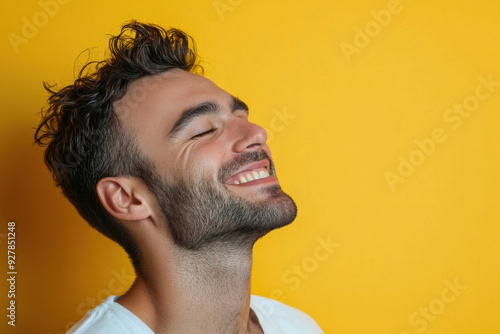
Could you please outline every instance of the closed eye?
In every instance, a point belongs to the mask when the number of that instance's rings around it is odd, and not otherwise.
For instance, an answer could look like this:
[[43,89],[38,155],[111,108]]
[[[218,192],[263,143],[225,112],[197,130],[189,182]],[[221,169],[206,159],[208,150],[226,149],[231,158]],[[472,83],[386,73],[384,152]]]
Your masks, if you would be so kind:
[[212,128],[212,129],[205,131],[196,135],[191,138],[192,139],[193,139],[204,136],[213,132],[217,130],[216,128]]

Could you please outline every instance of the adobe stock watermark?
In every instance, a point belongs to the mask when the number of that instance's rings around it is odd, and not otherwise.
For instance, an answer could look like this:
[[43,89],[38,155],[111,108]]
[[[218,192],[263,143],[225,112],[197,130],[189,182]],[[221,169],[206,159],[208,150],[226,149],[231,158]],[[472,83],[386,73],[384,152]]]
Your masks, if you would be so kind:
[[48,24],[51,18],[53,18],[60,12],[60,5],[64,5],[70,2],[70,0],[39,0],[37,3],[40,9],[34,13],[29,17],[23,16],[21,19],[22,24],[19,33],[13,32],[8,32],[7,37],[15,53],[19,53],[21,44],[27,45],[31,40],[37,36],[40,30]]
[[[397,183],[402,183],[415,172],[416,168],[422,165],[426,159],[434,154],[439,144],[443,143],[448,139],[447,131],[440,127],[432,129],[428,138],[414,140],[415,148],[407,156],[399,155],[398,159],[399,163],[395,171],[386,171],[384,174],[385,179],[392,192],[395,192]],[[444,122],[454,130],[458,130],[461,126],[464,119],[467,119],[480,107],[481,103],[490,98],[499,86],[500,88],[500,82],[492,80],[494,75],[490,74],[486,77],[482,76],[478,77],[479,84],[476,87],[473,94],[466,96],[461,103],[456,103],[451,107],[445,110],[442,116]]]
[[275,134],[284,131],[285,129],[296,116],[297,115],[288,112],[286,107],[284,107],[280,110],[274,107],[272,111],[273,115],[269,121],[268,125],[264,127],[267,133],[267,142],[268,144],[274,140]]
[[351,63],[353,54],[360,54],[362,50],[366,48],[372,41],[374,39],[379,36],[383,29],[387,27],[392,21],[394,16],[400,14],[404,8],[400,0],[389,0],[386,8],[378,11],[372,10],[370,13],[373,19],[368,22],[361,28],[357,26],[353,28],[355,34],[352,43],[349,43],[342,41],[339,46],[347,62]]
[[[340,244],[336,243],[331,240],[331,236],[325,237],[318,237],[316,240],[316,245],[311,255],[305,258],[299,263],[293,265],[288,269],[284,271],[281,278],[283,283],[287,285],[290,291],[294,291],[298,289],[304,281],[308,280],[318,269],[321,263],[325,262],[334,254],[335,250],[339,248]],[[284,291],[280,289],[274,289],[270,295],[271,298],[279,301],[284,302],[286,299]]]
[[130,86],[127,90],[126,98],[123,98],[114,104],[114,109],[118,111],[123,117],[127,117],[129,113],[134,111],[137,108],[145,101],[147,97],[149,92],[155,89],[159,86],[162,81],[161,74],[165,70],[160,68],[155,70],[159,73],[155,75],[148,75],[141,78],[139,82],[134,82],[134,85]]
[[220,20],[223,21],[225,16],[227,12],[231,12],[243,2],[243,0],[214,0],[213,2],[213,6]]
[[[87,297],[86,300],[77,305],[76,309],[76,313],[80,318],[84,316],[87,312],[97,306],[105,299],[109,296],[114,295],[119,295],[124,293],[128,289],[135,279],[135,275],[131,274],[127,272],[126,267],[124,267],[119,271],[113,268],[111,271],[112,278],[109,281],[107,287],[100,290],[94,295],[96,296]],[[66,323],[65,328],[64,327],[65,332],[59,332],[55,334],[63,334],[71,328],[77,322],[71,321]]]
[[[418,333],[422,333],[428,328],[429,324],[437,320],[441,314],[443,314],[449,305],[455,302],[457,299],[468,287],[467,285],[460,284],[456,276],[452,282],[446,278],[443,283],[445,287],[442,289],[438,296],[419,308],[418,311],[414,312],[409,316],[408,321],[409,325],[413,327],[412,329]],[[397,334],[412,334],[408,331],[401,331]]]

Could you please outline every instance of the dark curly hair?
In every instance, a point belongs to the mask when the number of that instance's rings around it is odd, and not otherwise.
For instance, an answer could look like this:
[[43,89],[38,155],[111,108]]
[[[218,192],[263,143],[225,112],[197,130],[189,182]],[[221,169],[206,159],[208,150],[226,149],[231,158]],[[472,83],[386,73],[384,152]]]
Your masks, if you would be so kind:
[[96,189],[97,184],[102,178],[110,176],[132,176],[151,181],[154,168],[150,160],[140,152],[133,138],[121,126],[114,110],[114,104],[124,96],[130,83],[141,78],[157,74],[174,69],[180,69],[192,72],[204,72],[199,64],[193,39],[182,31],[175,29],[166,30],[159,26],[132,21],[123,25],[119,35],[111,37],[109,41],[110,54],[106,60],[89,62],[82,68],[73,84],[58,90],[44,82],[44,87],[49,93],[48,108],[41,110],[42,120],[35,132],[35,143],[46,147],[44,155],[45,162],[51,172],[56,183],[86,221],[93,227],[122,246],[128,254],[136,271],[140,273],[141,257],[135,241],[125,226],[107,212],[99,200]]

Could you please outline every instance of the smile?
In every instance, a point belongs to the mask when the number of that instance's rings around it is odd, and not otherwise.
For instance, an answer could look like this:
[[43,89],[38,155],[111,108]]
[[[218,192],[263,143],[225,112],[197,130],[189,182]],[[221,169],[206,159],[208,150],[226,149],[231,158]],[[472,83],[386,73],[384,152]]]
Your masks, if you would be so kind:
[[261,169],[241,173],[244,175],[240,175],[231,183],[236,185],[238,184],[250,182],[252,181],[266,178],[270,176],[266,169],[259,168]]
[[268,171],[268,160],[263,160],[258,162],[257,162],[245,167],[243,171],[238,172],[225,181],[226,184],[234,185],[238,185],[248,183],[252,183],[258,180],[261,180],[269,178],[273,178]]

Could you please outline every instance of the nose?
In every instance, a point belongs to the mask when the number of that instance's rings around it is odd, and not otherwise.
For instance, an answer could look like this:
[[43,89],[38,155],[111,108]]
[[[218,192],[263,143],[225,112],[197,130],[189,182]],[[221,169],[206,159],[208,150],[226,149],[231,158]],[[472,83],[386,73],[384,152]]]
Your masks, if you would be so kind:
[[267,140],[267,133],[265,129],[253,123],[244,120],[238,119],[235,123],[233,127],[233,131],[235,140],[233,147],[233,151],[237,153],[241,153],[247,151],[258,150],[262,149],[265,145]]

